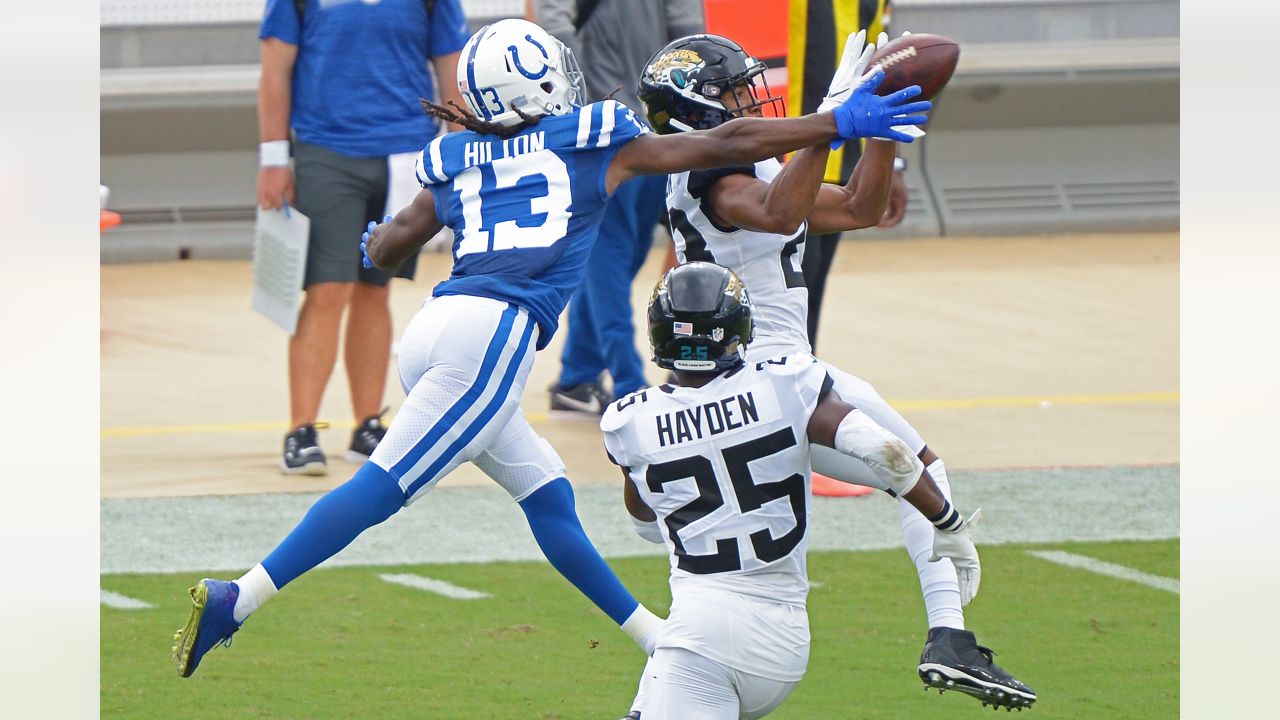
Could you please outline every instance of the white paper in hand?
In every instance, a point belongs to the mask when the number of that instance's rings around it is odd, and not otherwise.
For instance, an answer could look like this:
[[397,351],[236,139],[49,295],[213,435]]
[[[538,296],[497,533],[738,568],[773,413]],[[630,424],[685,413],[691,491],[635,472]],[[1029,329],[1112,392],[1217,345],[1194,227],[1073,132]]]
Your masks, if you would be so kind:
[[257,213],[253,251],[254,280],[251,307],[292,335],[296,329],[302,298],[302,292],[307,256],[310,220],[292,207],[286,213],[283,209],[265,210],[259,207]]

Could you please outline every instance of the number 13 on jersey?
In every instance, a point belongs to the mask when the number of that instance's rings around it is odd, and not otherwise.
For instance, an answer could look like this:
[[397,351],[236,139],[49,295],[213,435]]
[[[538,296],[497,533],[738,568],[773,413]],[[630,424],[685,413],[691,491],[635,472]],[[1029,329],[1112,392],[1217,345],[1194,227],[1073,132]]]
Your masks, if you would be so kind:
[[[485,184],[488,179],[480,166],[472,166],[454,177],[454,186],[458,191],[464,219],[463,239],[458,245],[456,254],[459,258],[469,254],[532,247],[549,247],[567,234],[572,199],[569,172],[565,163],[550,150],[541,151],[494,160],[489,166],[493,174],[492,185]],[[493,202],[499,191],[512,189],[526,179],[525,184],[536,188],[544,180],[546,189],[529,197],[527,206],[522,202],[510,202],[511,193],[500,194],[506,202],[500,205]],[[486,214],[490,223],[485,225]]]

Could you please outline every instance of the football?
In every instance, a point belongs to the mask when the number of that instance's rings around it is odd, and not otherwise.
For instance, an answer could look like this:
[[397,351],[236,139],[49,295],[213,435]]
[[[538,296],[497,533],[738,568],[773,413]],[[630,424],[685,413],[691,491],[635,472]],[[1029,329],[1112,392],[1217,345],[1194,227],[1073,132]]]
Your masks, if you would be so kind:
[[945,87],[957,66],[960,50],[958,43],[947,37],[931,34],[910,34],[892,40],[874,53],[870,64],[881,64],[885,72],[885,78],[877,92],[881,95],[887,95],[914,84],[920,86],[923,92],[917,99],[930,99]]

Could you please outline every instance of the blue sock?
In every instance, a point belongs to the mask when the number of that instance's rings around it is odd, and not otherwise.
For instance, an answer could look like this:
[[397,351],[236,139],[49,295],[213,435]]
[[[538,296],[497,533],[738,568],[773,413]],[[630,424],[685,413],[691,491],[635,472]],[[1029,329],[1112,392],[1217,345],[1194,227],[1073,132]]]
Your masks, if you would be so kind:
[[561,574],[619,625],[623,624],[639,606],[638,602],[622,584],[587,537],[576,514],[572,487],[567,479],[561,477],[541,487],[520,503],[535,538],[544,555]]
[[262,563],[276,587],[280,588],[345,548],[363,531],[386,520],[404,505],[404,494],[396,481],[384,470],[371,462],[366,462],[350,480],[321,497],[308,511],[302,520]]

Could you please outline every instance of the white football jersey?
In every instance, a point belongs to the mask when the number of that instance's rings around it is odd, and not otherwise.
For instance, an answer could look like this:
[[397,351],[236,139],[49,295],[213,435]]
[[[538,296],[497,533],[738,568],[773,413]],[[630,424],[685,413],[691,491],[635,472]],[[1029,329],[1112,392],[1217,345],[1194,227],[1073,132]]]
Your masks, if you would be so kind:
[[706,194],[715,181],[729,174],[746,173],[768,183],[782,170],[781,162],[769,158],[750,167],[724,168],[675,174],[668,176],[667,205],[678,262],[711,261],[730,268],[744,281],[751,295],[757,338],[748,346],[748,360],[757,360],[793,353],[809,353],[811,349],[807,335],[808,293],[801,270],[808,224],[804,222],[794,235],[783,235],[719,226],[708,217],[705,207]]
[[818,401],[832,383],[824,367],[810,355],[793,355],[758,363],[747,363],[700,388],[661,385],[633,393],[610,405],[601,422],[609,458],[625,468],[644,502],[656,512],[670,556],[672,598],[699,585],[782,602],[804,604],[808,589],[805,561],[810,482],[808,422]]

